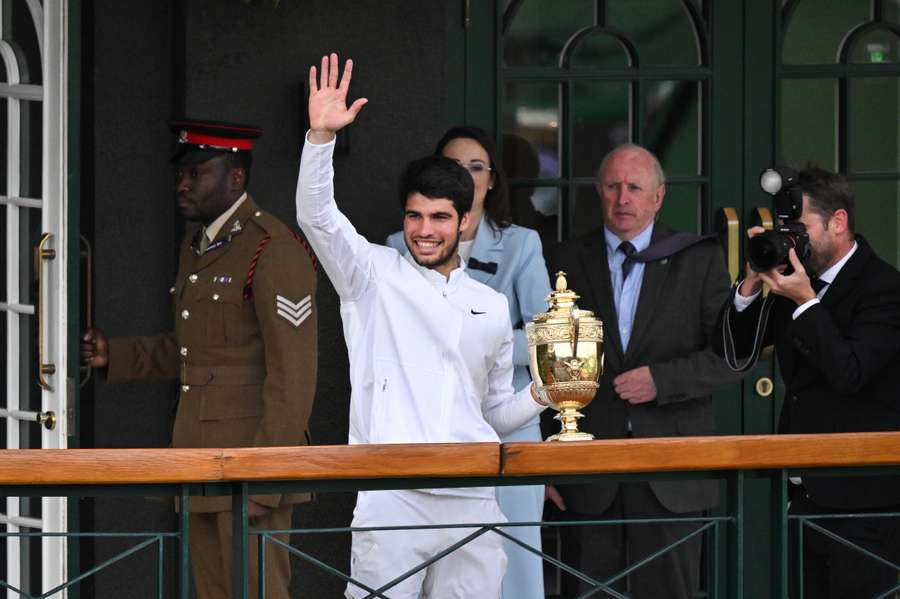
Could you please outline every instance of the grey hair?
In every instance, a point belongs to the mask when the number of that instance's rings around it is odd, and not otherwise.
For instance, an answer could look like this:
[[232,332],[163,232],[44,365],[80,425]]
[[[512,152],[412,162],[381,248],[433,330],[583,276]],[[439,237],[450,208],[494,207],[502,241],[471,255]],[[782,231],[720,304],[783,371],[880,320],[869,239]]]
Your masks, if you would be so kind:
[[666,182],[665,174],[657,157],[651,152],[642,146],[631,143],[626,143],[616,147],[605,155],[600,164],[596,172],[596,177],[599,182],[607,165],[613,156],[623,151],[635,151],[643,153],[649,157],[651,161],[657,180],[657,185],[664,185]]

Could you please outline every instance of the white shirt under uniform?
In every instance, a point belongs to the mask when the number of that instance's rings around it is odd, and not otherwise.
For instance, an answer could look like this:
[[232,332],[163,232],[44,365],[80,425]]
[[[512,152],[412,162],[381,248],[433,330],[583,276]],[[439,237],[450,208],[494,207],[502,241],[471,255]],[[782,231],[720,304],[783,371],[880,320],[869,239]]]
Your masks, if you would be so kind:
[[[351,390],[349,443],[499,442],[499,435],[516,430],[544,410],[532,399],[529,386],[516,394],[513,390],[513,338],[506,297],[470,277],[459,267],[447,278],[388,247],[368,243],[338,209],[334,199],[332,155],[335,142],[319,145],[305,141],[296,195],[298,222],[340,297],[344,335],[349,354]],[[398,502],[389,494],[404,493],[401,504],[416,503],[416,497],[441,495],[458,502],[472,516],[458,521],[471,522],[487,512],[495,522],[500,515],[493,498],[494,487],[360,493],[353,526],[386,525],[397,518]],[[388,581],[408,568],[394,562],[374,568],[359,555],[364,535],[354,533],[352,571],[368,581],[376,574]],[[505,560],[496,534],[481,535],[493,557],[482,568],[503,574]],[[407,524],[431,523],[428,510],[409,510]],[[419,531],[404,533],[405,555],[414,555],[409,543],[428,536]],[[384,534],[377,539],[380,551],[366,551],[369,561],[387,554]],[[451,529],[448,539],[465,537],[465,529]],[[466,557],[463,548],[437,563],[445,565],[455,555]],[[460,577],[453,576],[447,584],[457,585]],[[483,594],[485,580],[476,574]],[[388,596],[407,596],[395,589]],[[431,505],[434,500],[425,498],[422,505]],[[351,584],[348,596],[359,590]],[[471,512],[477,504],[487,508]],[[430,531],[447,536],[448,531]],[[419,590],[410,589],[413,598]]]

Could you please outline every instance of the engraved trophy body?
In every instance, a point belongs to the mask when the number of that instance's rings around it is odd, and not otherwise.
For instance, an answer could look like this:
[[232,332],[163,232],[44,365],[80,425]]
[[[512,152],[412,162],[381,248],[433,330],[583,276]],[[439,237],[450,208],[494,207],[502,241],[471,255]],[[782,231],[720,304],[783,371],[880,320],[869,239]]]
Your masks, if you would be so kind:
[[564,273],[560,271],[557,275],[555,290],[548,297],[549,310],[544,313],[536,314],[526,328],[529,349],[530,367],[537,394],[542,402],[559,411],[555,418],[561,422],[561,431],[550,437],[546,441],[577,441],[594,439],[592,434],[578,431],[578,419],[584,417],[579,411],[593,400],[599,386],[597,382],[603,370],[603,324],[589,311],[578,309],[574,302],[580,297],[568,288]]

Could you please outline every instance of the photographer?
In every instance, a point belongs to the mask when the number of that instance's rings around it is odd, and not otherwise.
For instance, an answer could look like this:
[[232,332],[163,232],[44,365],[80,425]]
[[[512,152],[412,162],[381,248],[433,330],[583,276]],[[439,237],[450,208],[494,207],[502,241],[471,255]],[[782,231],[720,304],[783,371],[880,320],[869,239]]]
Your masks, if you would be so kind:
[[[787,261],[762,273],[748,267],[745,279],[737,285],[720,318],[716,351],[733,361],[755,355],[760,346],[774,344],[787,391],[779,425],[780,433],[820,433],[900,430],[900,273],[877,256],[867,242],[854,232],[855,200],[845,177],[812,167],[787,182],[789,189],[769,191],[797,194],[795,221],[782,223],[782,231],[799,230],[800,235],[782,237],[800,250],[802,261],[792,247],[787,253]],[[855,549],[807,528],[803,540],[803,580],[805,597],[877,597],[897,584],[897,572]],[[791,480],[790,514],[896,511],[900,503],[900,478],[863,476],[842,478],[809,477]],[[900,523],[897,518],[825,519],[817,523],[859,546],[895,563],[900,555]],[[790,526],[790,597],[798,597],[797,526]],[[762,282],[771,288],[770,300],[761,299]],[[750,238],[764,233],[760,226],[748,230]],[[783,219],[780,201],[785,198],[776,194],[776,206]]]

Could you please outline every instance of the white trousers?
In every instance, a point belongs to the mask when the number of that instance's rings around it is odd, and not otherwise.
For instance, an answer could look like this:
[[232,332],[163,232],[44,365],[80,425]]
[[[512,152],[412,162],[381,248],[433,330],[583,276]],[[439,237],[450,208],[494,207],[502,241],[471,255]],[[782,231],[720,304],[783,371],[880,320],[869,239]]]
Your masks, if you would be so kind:
[[[502,583],[502,599],[544,599],[543,561],[541,557],[528,551],[512,541],[504,538],[504,550],[508,559],[507,571]],[[544,500],[544,485],[496,487],[496,496],[500,509],[509,522],[538,522],[542,520]],[[541,527],[512,527],[504,529],[505,532],[536,549],[541,550]],[[539,425],[534,423],[503,437],[501,442],[526,441],[542,441]]]
[[[390,599],[496,599],[500,597],[501,583],[506,567],[506,558],[499,535],[487,532],[383,592]],[[411,490],[359,492],[352,527],[454,524],[506,521],[494,499],[470,498],[440,495]],[[438,529],[352,532],[351,577],[374,589],[378,589],[477,530],[473,528]],[[365,598],[370,593],[349,582],[345,594],[348,599]]]

